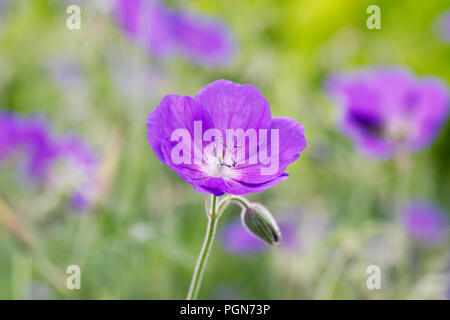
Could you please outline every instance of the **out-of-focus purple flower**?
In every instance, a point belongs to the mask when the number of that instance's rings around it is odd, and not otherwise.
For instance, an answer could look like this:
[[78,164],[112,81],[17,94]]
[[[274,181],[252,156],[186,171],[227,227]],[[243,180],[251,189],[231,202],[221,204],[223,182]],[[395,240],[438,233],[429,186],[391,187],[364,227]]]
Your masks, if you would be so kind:
[[33,116],[25,117],[10,113],[0,113],[0,163],[6,160],[10,154],[15,154],[22,159],[20,162],[25,163],[25,172],[31,182],[43,185],[47,183],[51,180],[62,180],[56,173],[57,168],[63,161],[65,170],[65,176],[74,176],[76,181],[74,187],[80,190],[74,189],[71,198],[72,205],[76,209],[88,208],[89,193],[87,192],[93,188],[95,172],[98,162],[95,154],[80,138],[73,136],[63,136],[59,137],[53,134],[49,124],[42,118]]
[[183,55],[195,63],[213,66],[224,65],[232,60],[235,50],[234,40],[231,34],[224,24],[216,20],[184,10],[175,10],[166,6],[160,1],[130,0],[116,0],[116,18],[120,26],[130,37],[146,47],[152,54],[160,58],[177,54]]
[[450,10],[447,11],[439,15],[438,16],[435,21],[435,25],[437,34],[444,42],[450,43]]
[[420,243],[427,245],[435,245],[440,243],[446,239],[448,234],[448,217],[443,210],[433,205],[423,201],[413,201],[404,207],[403,214],[403,220],[406,231],[409,236]]
[[[233,220],[224,227],[222,235],[221,244],[226,251],[236,254],[243,255],[255,253],[272,248],[267,244],[250,233],[242,224],[241,220]],[[289,249],[294,249],[298,248],[299,244],[296,225],[286,221],[282,221],[278,223],[283,240],[280,246]]]
[[31,178],[37,180],[44,179],[47,168],[56,155],[56,147],[50,142],[47,123],[41,119],[36,117],[22,118],[17,115],[10,113],[0,113],[0,161],[7,159],[10,154],[23,152],[27,155],[25,163],[27,172]]
[[44,119],[37,117],[30,117],[28,118],[22,118],[19,120],[17,129],[19,133],[20,141],[19,145],[23,150],[26,155],[26,169],[30,177],[34,180],[41,183],[48,179],[52,165],[58,156],[58,147],[52,139],[49,124]]
[[448,87],[438,79],[430,78],[419,79],[407,70],[399,68],[380,68],[363,70],[359,72],[332,76],[328,82],[328,88],[331,94],[339,100],[342,108],[341,119],[341,130],[353,140],[362,152],[371,156],[381,158],[390,157],[401,150],[407,152],[414,152],[424,148],[433,142],[447,118],[449,103]]
[[88,210],[90,207],[91,203],[88,195],[87,195],[81,191],[75,191],[70,195],[70,199],[69,199],[71,207],[75,209],[76,211],[81,212]]
[[16,122],[18,121],[14,115],[5,113],[0,113],[0,162],[6,158],[14,149],[18,142],[18,133],[16,129],[17,127]]
[[79,178],[76,184],[76,190],[71,193],[70,200],[71,204],[74,209],[81,212],[89,209],[92,204],[93,196],[97,181],[95,181],[96,172],[98,168],[98,160],[96,154],[80,138],[73,136],[67,136],[59,139],[59,145],[58,152],[67,164],[67,167],[73,171],[78,173]]
[[207,64],[211,66],[218,64],[223,65],[231,61],[235,50],[233,41],[228,30],[224,24],[220,23],[213,19],[200,16],[201,15],[188,12],[183,12],[176,15],[173,21],[173,31],[179,51],[193,61],[199,64]]
[[137,0],[116,0],[116,16],[119,26],[134,40],[138,41],[149,49],[151,53],[157,56],[162,56],[167,55],[173,51],[173,45],[174,45],[169,26],[169,13],[167,8],[161,3],[155,1]]
[[57,140],[57,149],[59,154],[65,157],[66,161],[70,162],[73,167],[79,167],[84,171],[88,171],[92,168],[97,164],[97,158],[93,151],[79,138],[71,135],[62,137]]
[[269,103],[255,87],[249,84],[243,85],[224,80],[218,80],[201,89],[195,97],[172,95],[165,96],[156,109],[149,114],[147,121],[147,138],[157,158],[178,174],[187,182],[193,185],[195,190],[202,193],[211,193],[219,197],[225,193],[238,195],[259,192],[271,187],[288,178],[285,172],[288,165],[298,159],[301,151],[307,146],[303,127],[299,122],[287,117],[278,117],[272,118]]
[[225,250],[233,253],[242,254],[246,254],[258,252],[266,249],[270,248],[270,246],[253,235],[245,229],[240,220],[234,220],[226,225],[223,229],[222,238],[221,244]]

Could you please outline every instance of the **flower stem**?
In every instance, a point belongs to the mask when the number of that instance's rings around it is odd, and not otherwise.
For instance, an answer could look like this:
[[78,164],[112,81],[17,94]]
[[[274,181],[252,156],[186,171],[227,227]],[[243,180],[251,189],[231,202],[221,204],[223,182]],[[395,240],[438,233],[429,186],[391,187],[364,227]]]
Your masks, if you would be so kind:
[[210,212],[208,212],[208,224],[206,233],[202,248],[196,264],[187,296],[186,300],[192,300],[197,298],[198,293],[201,283],[203,275],[207,262],[208,257],[211,250],[215,235],[217,223],[219,217],[216,213],[216,207],[217,197],[213,194],[211,203],[212,203]]
[[234,196],[231,197],[231,201],[236,203],[240,205],[242,208],[247,209],[250,207],[250,202],[246,199],[242,197],[234,195]]

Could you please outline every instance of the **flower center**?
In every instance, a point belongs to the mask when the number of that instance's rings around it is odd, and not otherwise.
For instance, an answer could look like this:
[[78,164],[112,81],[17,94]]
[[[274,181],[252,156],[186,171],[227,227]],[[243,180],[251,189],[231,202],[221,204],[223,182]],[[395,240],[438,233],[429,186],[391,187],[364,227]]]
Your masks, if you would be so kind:
[[[226,179],[236,177],[237,173],[236,170],[232,170],[236,167],[236,161],[234,155],[234,150],[238,146],[234,146],[232,150],[223,143],[219,141],[215,141],[213,150],[210,154],[206,154],[204,158],[204,164],[203,171],[208,175],[213,177],[217,177]],[[224,147],[217,147],[220,142]]]
[[395,121],[392,121],[387,127],[387,135],[399,143],[403,143],[408,136],[412,132],[412,128],[410,119],[404,118],[403,119],[399,119]]

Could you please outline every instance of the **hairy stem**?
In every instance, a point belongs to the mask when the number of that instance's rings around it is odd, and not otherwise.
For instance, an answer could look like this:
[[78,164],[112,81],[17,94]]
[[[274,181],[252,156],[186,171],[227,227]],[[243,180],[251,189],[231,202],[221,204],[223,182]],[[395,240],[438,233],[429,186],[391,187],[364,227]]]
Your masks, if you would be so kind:
[[197,298],[198,293],[201,283],[203,275],[207,262],[208,257],[211,250],[215,235],[217,223],[219,217],[216,213],[216,206],[217,198],[214,194],[212,197],[211,206],[210,212],[208,212],[208,224],[206,233],[202,248],[196,264],[187,296],[187,300],[192,300]]

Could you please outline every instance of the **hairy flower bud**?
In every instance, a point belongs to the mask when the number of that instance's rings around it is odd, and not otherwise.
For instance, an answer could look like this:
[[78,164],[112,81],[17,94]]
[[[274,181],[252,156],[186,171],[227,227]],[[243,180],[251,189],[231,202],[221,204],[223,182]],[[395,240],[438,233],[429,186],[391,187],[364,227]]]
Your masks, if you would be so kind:
[[260,204],[256,203],[252,203],[249,207],[244,209],[241,216],[243,224],[249,232],[270,245],[279,245],[282,240],[281,232],[275,220],[269,211],[265,207]]

